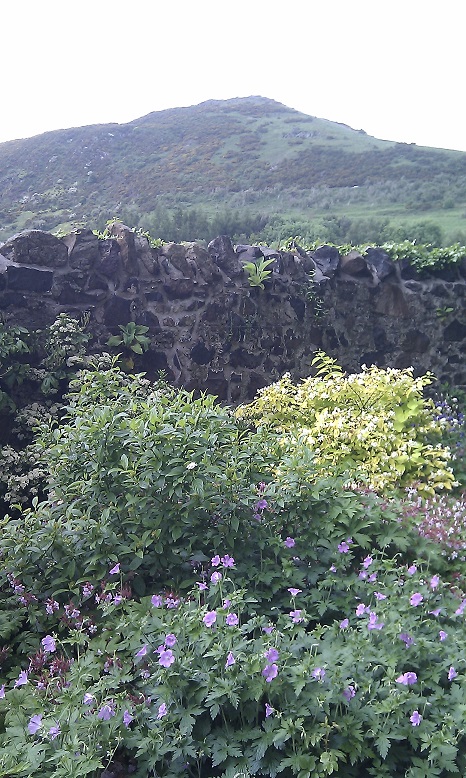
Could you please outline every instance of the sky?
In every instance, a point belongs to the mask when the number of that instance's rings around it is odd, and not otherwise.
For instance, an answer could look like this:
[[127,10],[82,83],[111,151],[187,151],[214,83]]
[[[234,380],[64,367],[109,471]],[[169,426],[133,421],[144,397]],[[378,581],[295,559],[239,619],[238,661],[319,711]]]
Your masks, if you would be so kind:
[[262,95],[310,115],[344,123],[382,139],[466,151],[466,108],[464,99],[466,3],[461,0],[390,0],[236,0],[111,0],[3,0],[0,97],[0,142],[34,135],[51,130],[101,123],[125,123],[155,111],[200,103],[205,100]]

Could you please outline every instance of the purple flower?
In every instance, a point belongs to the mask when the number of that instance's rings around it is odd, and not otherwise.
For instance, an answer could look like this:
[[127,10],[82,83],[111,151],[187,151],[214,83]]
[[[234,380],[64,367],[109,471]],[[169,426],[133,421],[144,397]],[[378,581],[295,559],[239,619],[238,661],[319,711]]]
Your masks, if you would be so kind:
[[171,648],[177,643],[177,639],[175,635],[171,633],[167,635],[166,635],[164,640],[164,644],[169,648]]
[[448,680],[450,681],[457,677],[457,673],[454,667],[452,666],[451,666],[448,673]]
[[54,639],[52,636],[48,635],[41,640],[41,643],[46,653],[51,653],[55,652],[56,648],[56,644]]
[[231,606],[231,600],[227,598],[223,601],[222,606],[225,610]]
[[208,627],[212,627],[216,621],[217,617],[216,611],[211,611],[206,613],[203,619],[203,623]]
[[57,723],[56,725],[52,725],[49,730],[48,733],[50,740],[53,740],[61,734],[61,730],[59,724]]
[[90,597],[93,593],[94,587],[91,583],[87,582],[87,583],[83,585],[82,590],[83,597],[86,598]]
[[434,575],[431,579],[430,581],[430,585],[431,589],[434,589],[439,585],[440,579],[438,575]]
[[28,731],[30,734],[34,734],[41,728],[42,724],[42,715],[38,714],[40,715],[36,715],[32,716],[28,724]]
[[416,565],[412,564],[407,570],[407,573],[411,576],[415,574],[417,570],[417,569]]
[[333,563],[329,569],[332,572],[337,572],[337,569],[335,565]]
[[266,500],[263,498],[259,500],[258,501],[255,506],[255,510],[265,510],[268,506],[267,500]]
[[372,564],[373,560],[374,559],[370,556],[367,556],[363,561],[363,567],[366,569]]
[[379,592],[375,592],[374,595],[377,600],[380,601],[387,599],[387,596]]
[[434,615],[432,616],[437,617],[440,613],[442,609],[440,608],[442,607],[439,607],[434,610],[430,611],[429,610],[429,615]]
[[419,726],[422,720],[422,716],[420,714],[418,710],[415,710],[411,716],[410,721],[413,726]]
[[355,692],[355,687],[352,685],[348,685],[343,692],[343,695],[348,702],[355,696],[356,690]]
[[356,610],[356,614],[359,618],[359,616],[363,616],[366,611],[366,606],[362,603],[361,603],[357,606]]
[[134,718],[128,710],[126,709],[123,714],[123,723],[126,728],[128,728],[130,724],[133,720]]
[[229,626],[237,626],[239,622],[239,620],[237,614],[233,613],[229,613],[226,618],[226,624]]
[[167,713],[167,707],[165,703],[163,703],[158,707],[157,719],[162,719]]
[[302,593],[302,590],[297,588],[291,587],[292,588],[288,588],[288,592],[290,593],[292,597],[296,597],[299,593]]
[[317,667],[312,671],[311,676],[317,680],[319,680],[319,681],[324,679],[326,675],[326,670],[320,667]]
[[113,704],[109,704],[107,703],[102,706],[99,710],[97,715],[100,720],[107,721],[115,715],[115,710]]
[[235,563],[235,562],[234,558],[233,558],[227,554],[221,558],[221,562],[224,568],[234,567]]
[[196,582],[197,587],[198,585],[199,591],[204,591],[208,589],[208,587],[206,583],[202,582]]
[[284,545],[288,548],[293,548],[295,545],[295,539],[291,537],[287,537],[284,542]]
[[225,668],[231,667],[231,666],[235,664],[236,661],[232,652],[230,651],[227,656],[227,659],[225,664]]
[[221,560],[219,555],[215,555],[211,560],[211,565],[215,567],[220,565]]
[[410,604],[415,607],[419,605],[423,600],[423,596],[419,593],[414,593],[410,598]]
[[367,578],[367,573],[366,571],[362,571],[358,573],[358,578],[362,580],[366,580]]
[[414,640],[412,636],[411,636],[407,633],[400,633],[399,637],[405,644],[407,648],[414,644]]
[[348,628],[349,624],[349,620],[347,617],[340,622],[339,627],[340,629],[344,629]]
[[377,572],[373,572],[368,578],[368,581],[372,583],[376,582],[377,578]]
[[368,630],[380,630],[384,627],[384,623],[378,622],[377,619],[377,614],[374,612],[370,612],[369,616],[369,620],[367,626]]
[[83,704],[88,705],[92,705],[94,701],[94,696],[89,693],[85,693],[83,700]]
[[269,663],[273,663],[277,661],[279,657],[279,653],[277,649],[275,648],[271,648],[266,652],[265,653],[265,657]]
[[303,617],[301,615],[302,611],[300,610],[294,610],[289,613],[293,623],[299,623],[303,621]]
[[142,657],[146,655],[147,653],[147,644],[144,644],[142,648],[136,653],[136,657]]
[[445,631],[441,630],[439,632],[439,638],[442,643],[447,638],[447,634]]
[[344,554],[348,553],[350,549],[348,544],[346,541],[342,541],[337,547],[339,553]]
[[0,688],[0,699],[4,699],[5,697],[5,684],[3,684]]
[[157,607],[161,607],[163,604],[163,597],[160,595],[153,595],[151,598],[151,602],[152,606]]
[[462,615],[466,606],[466,600],[463,600],[461,604],[455,612],[455,615]]
[[222,580],[222,575],[220,572],[216,571],[214,572],[213,572],[210,578],[211,582],[215,584],[216,583],[217,583]]
[[270,683],[273,679],[277,677],[278,673],[278,668],[276,664],[269,664],[262,670],[262,674],[265,678],[266,682]]
[[167,608],[170,609],[176,609],[181,601],[177,598],[171,597],[167,597],[165,603]]
[[14,684],[14,688],[24,685],[28,682],[28,673],[25,671],[21,671],[17,679]]
[[417,677],[416,673],[412,672],[408,672],[399,676],[396,680],[396,682],[405,685],[411,685],[417,682]]
[[161,652],[159,656],[159,664],[163,667],[167,668],[171,666],[175,661],[175,657],[173,653],[170,649],[168,649]]
[[262,627],[262,631],[263,631],[267,634],[271,634],[273,631],[275,626],[269,625],[268,626]]
[[265,714],[266,718],[274,714],[274,708],[268,703],[266,703],[265,706]]
[[117,563],[113,568],[109,570],[109,575],[116,575],[116,574],[120,573],[120,563]]

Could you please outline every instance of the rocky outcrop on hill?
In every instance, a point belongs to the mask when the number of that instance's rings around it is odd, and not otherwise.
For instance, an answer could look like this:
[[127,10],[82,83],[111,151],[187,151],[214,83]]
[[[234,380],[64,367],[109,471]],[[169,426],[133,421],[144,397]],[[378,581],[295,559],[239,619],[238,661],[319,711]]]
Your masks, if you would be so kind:
[[[18,234],[0,246],[0,311],[4,321],[35,329],[44,328],[62,311],[77,317],[90,311],[91,349],[103,350],[110,335],[119,333],[118,325],[133,321],[149,328],[150,348],[141,356],[138,370],[145,370],[152,377],[162,370],[173,384],[216,394],[222,401],[234,403],[250,399],[257,390],[289,371],[296,377],[308,376],[314,352],[320,348],[336,358],[345,369],[358,372],[362,364],[404,368],[412,365],[417,373],[431,370],[440,380],[466,386],[466,370],[463,365],[466,348],[466,267],[458,266],[445,273],[418,274],[412,266],[393,262],[381,248],[371,248],[363,256],[354,250],[342,257],[334,246],[323,246],[310,253],[297,246],[288,252],[257,246],[233,245],[228,236],[219,236],[207,246],[198,243],[168,244],[152,249],[147,238],[137,234],[121,223],[114,223],[107,239],[100,239],[86,228],[60,238],[35,230]],[[244,263],[272,259],[263,288],[251,285]]]

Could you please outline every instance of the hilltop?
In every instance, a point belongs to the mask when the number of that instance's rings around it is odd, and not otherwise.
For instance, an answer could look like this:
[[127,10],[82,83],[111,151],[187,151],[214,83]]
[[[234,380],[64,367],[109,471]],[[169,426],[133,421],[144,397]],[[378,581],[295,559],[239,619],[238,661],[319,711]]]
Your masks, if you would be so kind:
[[466,242],[466,153],[380,140],[348,126],[298,112],[272,100],[258,96],[220,101],[212,99],[199,105],[155,112],[126,124],[103,124],[49,132],[31,138],[0,143],[0,240],[28,227],[59,231],[85,225],[102,229],[107,219],[118,215],[133,226],[141,226],[157,237],[168,239],[208,238],[221,232],[272,241],[296,234],[339,242],[411,237],[421,240]]

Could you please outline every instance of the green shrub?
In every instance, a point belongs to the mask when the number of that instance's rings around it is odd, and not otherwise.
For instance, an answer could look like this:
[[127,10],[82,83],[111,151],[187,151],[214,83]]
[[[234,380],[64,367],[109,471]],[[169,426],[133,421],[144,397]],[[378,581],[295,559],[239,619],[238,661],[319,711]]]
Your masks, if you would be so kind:
[[283,438],[305,441],[313,452],[317,469],[320,474],[345,473],[348,478],[380,491],[398,489],[418,481],[424,494],[438,489],[450,489],[455,481],[449,462],[451,455],[449,449],[427,441],[429,437],[441,435],[441,426],[434,418],[434,403],[422,397],[423,388],[431,382],[430,375],[413,378],[412,370],[381,369],[374,366],[363,369],[361,373],[347,375],[329,358],[321,354],[313,361],[319,368],[317,374],[295,385],[287,373],[277,382],[260,390],[255,400],[237,410],[237,417],[254,423],[257,428],[274,429],[283,434]]
[[111,364],[108,369],[79,372],[68,400],[68,414],[62,426],[44,427],[39,442],[47,456],[49,496],[16,519],[5,517],[0,538],[0,775],[24,778],[98,778],[115,758],[132,762],[135,778],[209,778],[239,774],[307,778],[314,776],[416,778],[465,774],[466,752],[463,735],[465,600],[449,578],[449,561],[406,520],[395,502],[388,503],[369,491],[349,489],[341,478],[319,476],[309,444],[270,428],[248,431],[210,397],[195,399],[189,393],[127,375]]

